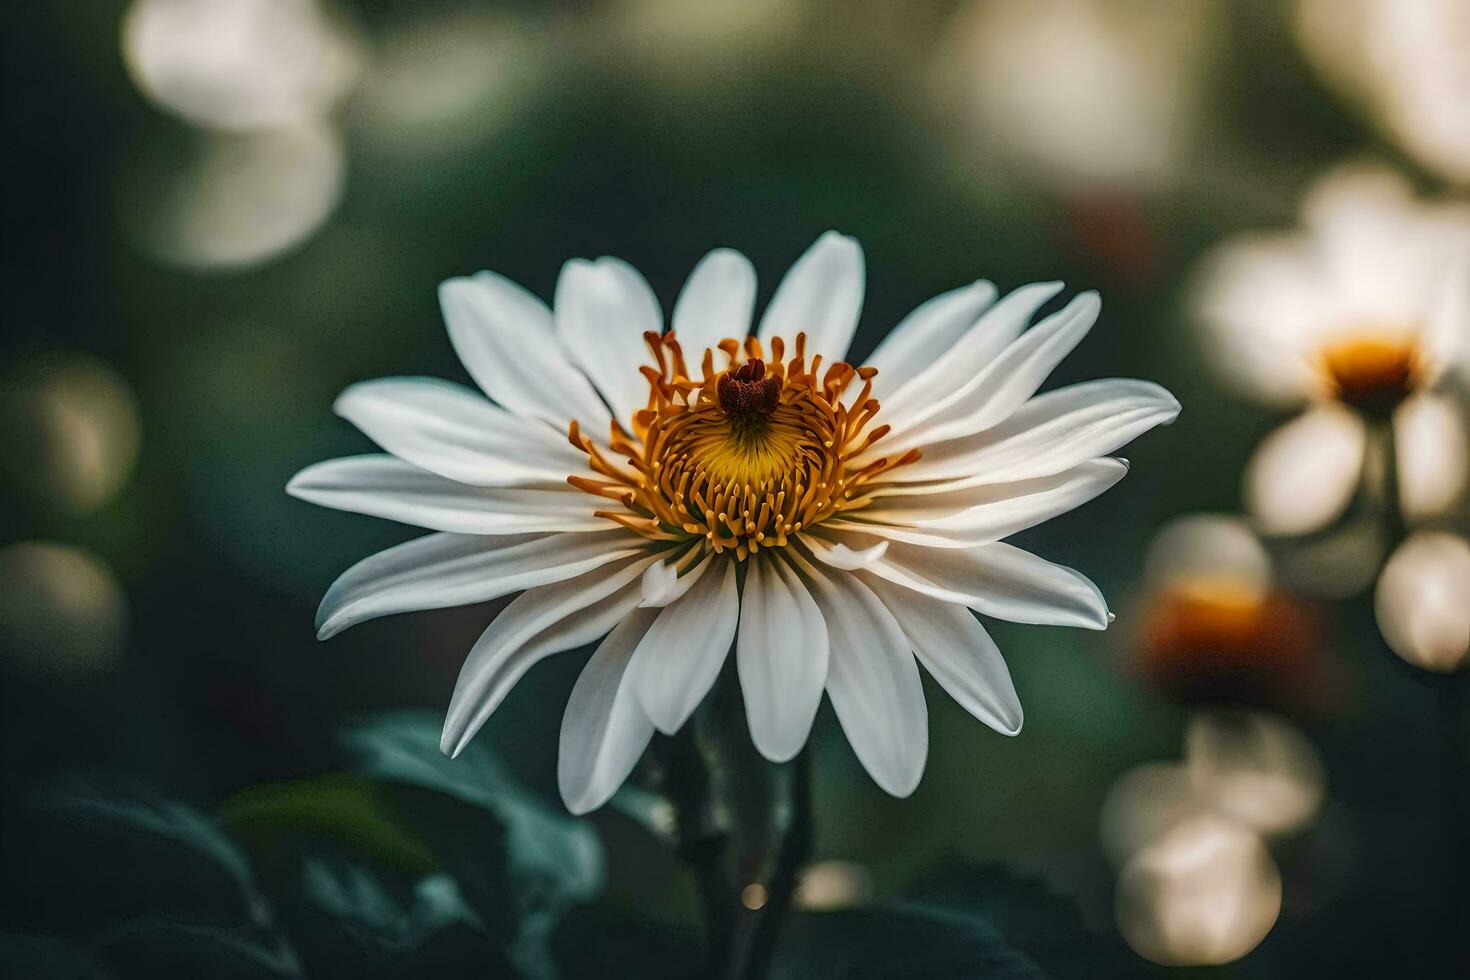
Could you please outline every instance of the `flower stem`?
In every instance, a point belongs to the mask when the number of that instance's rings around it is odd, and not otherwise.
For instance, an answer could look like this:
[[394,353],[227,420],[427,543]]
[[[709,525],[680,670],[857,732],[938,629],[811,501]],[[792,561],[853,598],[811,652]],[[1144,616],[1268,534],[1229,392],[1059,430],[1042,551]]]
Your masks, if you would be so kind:
[[728,958],[735,924],[734,890],[725,867],[726,834],[718,825],[710,792],[710,772],[690,721],[665,743],[664,760],[667,773],[667,788],[676,808],[679,857],[695,874],[703,908],[708,958],[711,965],[723,963]]
[[1446,965],[1451,968],[1470,962],[1470,893],[1466,883],[1470,876],[1470,779],[1470,703],[1467,699],[1466,676],[1457,673],[1432,679],[1437,686],[1444,790],[1444,815],[1447,837],[1446,867],[1445,872],[1447,888],[1443,912],[1444,920]]
[[[1456,673],[1444,676],[1418,669],[1417,673],[1434,689],[1437,697],[1442,771],[1442,811],[1444,827],[1445,893],[1442,903],[1443,954],[1449,971],[1470,960],[1470,893],[1465,884],[1470,875],[1470,779],[1470,706],[1467,702],[1466,678]],[[1409,535],[1402,508],[1402,488],[1398,465],[1397,447],[1392,417],[1387,417],[1377,426],[1378,444],[1382,457],[1384,518],[1388,534],[1388,555],[1392,555]]]
[[814,828],[811,800],[811,766],[808,748],[804,748],[795,758],[792,767],[790,819],[778,847],[764,905],[747,916],[730,965],[729,977],[733,980],[763,980],[768,975],[782,927],[792,904],[800,871],[812,852]]

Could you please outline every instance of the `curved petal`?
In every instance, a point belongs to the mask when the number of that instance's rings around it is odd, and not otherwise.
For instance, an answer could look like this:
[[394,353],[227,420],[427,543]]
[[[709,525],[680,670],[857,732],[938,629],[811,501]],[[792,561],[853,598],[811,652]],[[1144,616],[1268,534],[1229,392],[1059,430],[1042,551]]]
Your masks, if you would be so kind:
[[569,486],[555,489],[473,487],[454,482],[388,455],[368,455],[324,461],[304,469],[289,481],[286,492],[301,499],[330,508],[380,517],[430,529],[466,534],[503,534],[564,531],[593,531],[606,528],[608,521],[593,514],[599,506],[597,498]]
[[587,473],[586,456],[572,447],[565,436],[543,423],[513,414],[465,387],[440,379],[399,377],[379,379],[351,385],[337,399],[333,409],[393,455],[446,478],[471,485],[511,487],[544,483],[563,484],[569,475]]
[[790,559],[798,568],[825,620],[831,651],[825,688],[846,736],[867,772],[882,789],[896,797],[910,796],[922,776],[928,749],[927,713],[920,676],[908,640],[885,605],[850,572],[824,573],[793,549]]
[[974,434],[1001,423],[1034,394],[1061,360],[1086,336],[1100,312],[1100,299],[1094,291],[1079,294],[1062,310],[1039,323],[1005,348],[983,371],[949,395],[917,411],[903,429],[884,442],[884,453],[890,455],[909,448],[929,445]]
[[658,556],[627,558],[611,569],[602,568],[571,579],[526,591],[512,601],[488,627],[471,650],[461,670],[451,700],[441,738],[441,750],[451,756],[458,755],[528,669],[547,656],[586,644],[604,634],[636,609],[640,597],[639,576]]
[[571,359],[588,375],[612,408],[615,418],[628,429],[633,413],[645,407],[648,397],[648,383],[638,368],[655,363],[643,336],[647,332],[661,333],[663,327],[662,312],[649,284],[633,267],[616,258],[602,257],[594,262],[571,260],[564,265],[555,289],[555,332]]
[[862,248],[856,240],[829,230],[821,236],[792,266],[779,285],[764,315],[758,333],[759,342],[769,351],[771,338],[779,336],[785,339],[789,349],[798,333],[806,332],[808,356],[820,354],[826,363],[841,361],[845,358],[857,325],[864,297],[865,271]]
[[881,401],[949,353],[995,298],[998,293],[993,283],[981,279],[967,286],[944,293],[925,302],[903,319],[878,346],[864,364],[876,369],[872,394]]
[[795,756],[805,744],[819,706],[828,671],[829,655],[828,633],[819,608],[794,571],[779,557],[762,552],[750,558],[740,601],[740,616],[736,647],[737,666],[752,740],[762,755],[774,762],[784,762]]
[[560,732],[558,762],[558,786],[568,811],[579,816],[602,806],[626,780],[651,739],[654,729],[636,702],[628,669],[634,650],[658,613],[653,610],[636,610],[615,627],[599,646],[580,674],[567,703]]
[[[983,614],[1018,623],[1072,626],[1102,630],[1112,621],[1103,596],[1090,580],[1072,569],[1052,563],[1019,548],[999,542],[968,549],[939,549],[891,540],[886,556],[867,567],[866,571],[901,586],[945,602],[962,604]],[[860,546],[874,539],[841,531],[828,531],[829,536]]]
[[1129,466],[1122,460],[1106,457],[1083,463],[1053,475],[1014,482],[978,486],[923,495],[910,495],[877,499],[869,506],[852,512],[846,524],[899,525],[949,533],[969,544],[998,540],[1079,507],[1111,488],[1125,476]]
[[1014,290],[984,312],[974,324],[955,345],[883,400],[882,421],[900,430],[928,406],[948,397],[976,377],[1018,337],[1039,308],[1064,288],[1060,281],[1028,285]]
[[[892,478],[898,482],[952,481],[947,489],[956,490],[975,485],[1016,481],[1054,474],[1092,458],[1107,455],[1149,429],[1174,421],[1180,405],[1168,391],[1150,382],[1125,379],[1108,379],[1071,385],[1034,397],[1003,423],[976,435],[926,447],[919,461],[892,471]],[[854,462],[855,466],[866,465],[866,458]]]
[[1004,660],[996,644],[969,610],[961,605],[943,602],[896,586],[870,574],[860,573],[859,578],[880,598],[908,638],[918,659],[952,698],[976,718],[1003,735],[1014,736],[1020,732],[1023,721],[1022,708]]
[[744,255],[732,249],[722,248],[711,251],[696,265],[675,304],[670,322],[692,370],[699,364],[704,350],[715,347],[720,340],[727,338],[743,339],[750,331],[757,283],[755,268]]
[[436,533],[378,552],[352,566],[333,583],[323,598],[316,617],[319,639],[325,640],[358,623],[390,614],[471,604],[580,575],[612,561],[646,550],[647,541],[621,529],[609,531],[489,536]]
[[550,312],[538,298],[508,279],[486,271],[472,277],[448,279],[439,287],[439,297],[452,345],[475,382],[496,402],[518,415],[545,420],[563,431],[574,418],[589,432],[607,432],[610,416],[586,377],[567,360],[557,343]]
[[1362,479],[1367,441],[1367,430],[1358,414],[1335,404],[1312,408],[1273,431],[1260,442],[1246,466],[1243,479],[1246,508],[1253,515],[1260,531],[1267,535],[1301,535],[1325,528],[1345,512]]
[[880,559],[886,552],[888,545],[886,541],[879,540],[865,548],[854,548],[842,543],[829,541],[814,534],[803,532],[799,536],[816,559],[826,565],[839,570],[851,571],[860,569]]
[[739,607],[734,561],[717,562],[723,567],[706,572],[686,594],[663,609],[635,651],[633,668],[635,688],[642,708],[658,730],[671,735],[683,725],[716,680],[735,636]]
[[644,575],[642,581],[642,598],[640,608],[661,608],[669,605],[681,597],[698,582],[712,563],[714,556],[710,554],[696,566],[680,576],[677,566],[677,556],[651,565]]

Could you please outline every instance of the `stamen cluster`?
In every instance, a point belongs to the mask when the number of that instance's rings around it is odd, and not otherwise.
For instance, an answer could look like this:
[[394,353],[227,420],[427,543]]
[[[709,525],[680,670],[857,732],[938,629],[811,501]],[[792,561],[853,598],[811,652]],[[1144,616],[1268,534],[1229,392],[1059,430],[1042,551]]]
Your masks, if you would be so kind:
[[[806,334],[798,334],[789,360],[783,339],[772,339],[769,362],[757,338],[726,339],[703,353],[700,380],[693,380],[675,334],[645,334],[654,362],[640,369],[649,383],[648,406],[635,415],[631,434],[614,421],[609,446],[627,465],[614,464],[573,422],[568,433],[572,444],[588,454],[591,468],[606,480],[570,476],[572,485],[617,502],[621,508],[596,512],[653,540],[699,543],[680,558],[689,562],[712,550],[742,559],[764,547],[785,547],[790,536],[837,513],[861,508],[871,499],[863,493],[880,474],[919,458],[915,449],[894,459],[880,458],[853,472],[849,462],[888,433],[888,425],[869,426],[880,407],[871,394],[875,370],[837,362],[823,368],[821,355],[806,359]],[[851,386],[862,386],[849,398]]]

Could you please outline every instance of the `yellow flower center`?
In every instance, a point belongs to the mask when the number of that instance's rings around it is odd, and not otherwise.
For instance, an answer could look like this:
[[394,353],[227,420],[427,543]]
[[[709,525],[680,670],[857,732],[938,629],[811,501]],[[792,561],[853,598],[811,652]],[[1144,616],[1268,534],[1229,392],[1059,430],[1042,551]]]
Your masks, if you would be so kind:
[[[840,512],[858,509],[869,501],[864,491],[877,476],[919,458],[913,449],[894,459],[880,458],[854,471],[850,462],[888,432],[888,425],[869,427],[880,406],[870,393],[876,370],[835,363],[823,368],[820,355],[806,359],[804,334],[798,334],[789,360],[781,337],[772,340],[769,363],[758,339],[726,340],[703,352],[701,380],[693,380],[676,336],[645,334],[654,362],[641,369],[649,385],[648,406],[635,415],[631,434],[614,422],[608,444],[626,465],[609,460],[573,421],[568,434],[573,445],[587,453],[590,467],[604,479],[569,477],[573,486],[617,502],[620,508],[596,512],[653,540],[699,543],[683,559],[730,551],[740,560],[764,547],[784,547],[790,536]],[[862,383],[854,398],[844,397],[856,382]]]
[[1321,364],[1333,396],[1344,403],[1361,410],[1379,413],[1391,411],[1413,391],[1421,379],[1422,366],[1419,348],[1412,337],[1389,332],[1364,332],[1330,344],[1321,351]]

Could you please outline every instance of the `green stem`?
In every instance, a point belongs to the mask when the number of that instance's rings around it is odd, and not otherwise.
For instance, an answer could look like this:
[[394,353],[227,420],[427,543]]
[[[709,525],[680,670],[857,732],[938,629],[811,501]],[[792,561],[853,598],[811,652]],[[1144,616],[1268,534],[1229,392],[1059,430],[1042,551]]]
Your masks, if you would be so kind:
[[814,828],[811,800],[811,766],[809,748],[804,748],[793,761],[791,791],[791,815],[777,851],[764,906],[748,915],[729,970],[730,980],[763,980],[768,976],[782,928],[792,905],[800,871],[812,853]]
[[661,743],[667,774],[667,788],[676,808],[679,857],[691,870],[696,878],[704,913],[708,959],[711,966],[725,962],[728,958],[734,930],[736,909],[733,888],[725,867],[726,834],[718,825],[710,792],[710,772],[696,737],[692,718],[678,733]]
[[1432,679],[1437,686],[1444,792],[1444,816],[1447,841],[1445,876],[1447,889],[1443,912],[1444,918],[1446,966],[1452,969],[1470,962],[1470,890],[1466,887],[1470,876],[1470,770],[1470,703],[1467,699],[1467,678],[1459,673]]
[[[1470,877],[1470,787],[1470,707],[1467,703],[1466,678],[1457,674],[1444,676],[1421,670],[1416,672],[1436,691],[1442,768],[1442,811],[1444,827],[1445,895],[1442,904],[1443,953],[1448,971],[1470,961],[1470,890],[1465,886]],[[1405,541],[1409,532],[1402,512],[1402,491],[1392,417],[1383,419],[1376,427],[1378,450],[1382,457],[1383,497],[1389,556]]]

